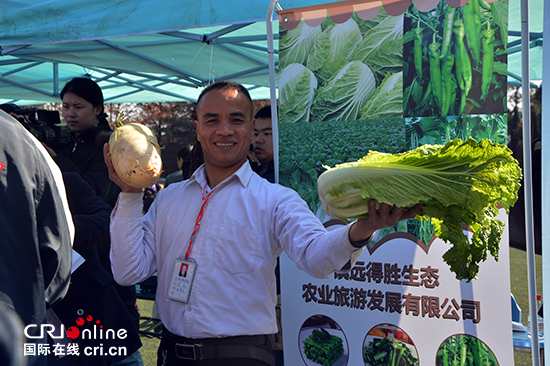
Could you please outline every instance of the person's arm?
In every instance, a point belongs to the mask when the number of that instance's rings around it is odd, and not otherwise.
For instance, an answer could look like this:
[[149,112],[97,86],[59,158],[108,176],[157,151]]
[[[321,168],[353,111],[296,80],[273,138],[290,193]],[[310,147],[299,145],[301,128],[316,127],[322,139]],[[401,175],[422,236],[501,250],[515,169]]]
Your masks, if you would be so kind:
[[328,278],[335,272],[348,269],[354,264],[372,235],[378,229],[395,225],[399,220],[415,216],[420,207],[416,207],[406,212],[399,208],[392,210],[386,205],[382,205],[379,213],[375,209],[374,202],[369,203],[369,218],[359,220],[349,225],[328,232],[302,199],[295,192],[288,190],[278,191],[273,206],[273,228],[275,237],[289,257],[296,263],[298,267],[314,277],[321,278]]
[[116,282],[123,286],[133,285],[147,279],[156,271],[155,252],[155,230],[154,223],[156,214],[154,210],[150,210],[145,221],[142,215],[142,190],[125,184],[118,176],[113,168],[109,151],[109,145],[105,143],[104,150],[105,162],[108,168],[110,178],[122,189],[117,202],[111,214],[110,230],[111,234],[111,248],[110,255],[112,272]]
[[69,205],[75,227],[75,233],[74,248],[91,243],[109,242],[109,228],[111,207],[101,199],[79,174],[70,172],[72,173],[63,173],[63,176],[66,188]]
[[44,184],[42,193],[36,208],[36,215],[40,255],[44,279],[46,307],[50,307],[62,300],[68,290],[72,260],[72,246],[74,234],[74,225],[67,204],[61,173],[56,165],[36,141],[36,145],[45,161],[43,165],[43,177],[40,181]]
[[118,192],[114,183],[110,180],[107,168],[105,164],[102,149],[94,149],[87,158],[87,166],[85,170],[82,169],[71,160],[62,154],[57,154],[57,156],[53,159],[60,168],[62,172],[74,172],[79,174],[105,202],[113,202]]

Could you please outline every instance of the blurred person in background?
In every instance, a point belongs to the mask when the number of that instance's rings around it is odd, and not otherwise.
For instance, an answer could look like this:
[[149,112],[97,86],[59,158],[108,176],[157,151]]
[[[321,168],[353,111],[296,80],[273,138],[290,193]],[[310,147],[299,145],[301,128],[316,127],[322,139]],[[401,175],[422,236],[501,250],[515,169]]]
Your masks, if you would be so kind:
[[275,183],[273,146],[272,133],[272,127],[271,106],[264,106],[254,116],[255,121],[253,145],[253,151],[259,164],[254,170],[258,174],[272,183]]
[[172,183],[181,181],[189,178],[190,168],[190,159],[192,147],[190,146],[185,146],[178,151],[177,156],[177,162],[178,170],[170,174],[166,178],[164,188],[168,187],[168,185]]
[[[41,325],[47,323],[46,317],[47,309],[61,300],[65,295],[69,285],[72,256],[71,248],[74,235],[74,227],[68,207],[61,173],[44,148],[18,121],[0,110],[0,160],[0,231],[2,235],[0,242],[0,290],[2,301],[16,312],[25,326],[30,326],[26,332],[25,343],[34,348],[34,352],[24,356],[28,365],[46,365],[47,358],[37,354],[37,346],[48,343],[46,336],[40,337],[42,331]],[[12,352],[20,352],[23,345],[18,346]]]
[[72,144],[56,147],[49,147],[48,151],[63,172],[75,172],[82,176],[85,180],[103,200],[113,207],[120,189],[109,180],[107,168],[104,162],[102,154],[102,146],[109,138],[112,132],[107,119],[107,115],[104,111],[103,94],[98,84],[91,79],[83,78],[74,78],[65,85],[60,94],[62,101],[62,115],[65,122],[71,131]]

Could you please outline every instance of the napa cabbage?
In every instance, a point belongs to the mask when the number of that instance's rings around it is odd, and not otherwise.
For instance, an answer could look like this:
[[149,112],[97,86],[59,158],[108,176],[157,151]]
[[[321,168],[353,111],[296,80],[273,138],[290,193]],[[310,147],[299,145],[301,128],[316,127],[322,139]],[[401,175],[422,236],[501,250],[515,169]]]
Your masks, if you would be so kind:
[[347,64],[322,87],[317,92],[311,109],[312,121],[333,121],[356,120],[360,116],[360,112],[376,89],[375,79],[373,74],[369,67],[361,62],[354,61]]
[[392,75],[388,75],[383,81],[380,86],[378,86],[374,95],[366,104],[361,111],[361,119],[375,119],[398,118],[402,118],[403,114],[403,72],[399,72]]
[[320,81],[323,82],[329,79],[341,69],[348,61],[355,47],[362,39],[361,32],[356,21],[351,18],[342,24],[333,23],[320,34],[315,40],[310,54],[308,57],[306,66],[311,70],[318,75]]
[[403,15],[399,16],[388,16],[375,26],[365,33],[361,42],[355,47],[349,60],[358,60],[370,66],[374,73],[379,75],[379,79],[383,78],[386,73],[400,71],[403,67]]
[[279,42],[279,66],[282,70],[291,63],[297,63],[305,65],[309,54],[317,37],[322,33],[321,26],[311,27],[307,25],[304,21],[301,21],[296,28],[290,30],[283,36]]
[[298,63],[292,63],[286,67],[280,72],[279,79],[280,101],[280,121],[289,123],[302,122],[308,122],[310,118],[310,112],[314,97],[315,91],[318,85],[315,75],[308,69],[304,66]]
[[[518,162],[512,156],[512,152],[505,146],[484,139],[478,142],[470,137],[466,142],[456,138],[443,145],[424,145],[414,150],[397,154],[386,154],[374,151],[355,162],[341,164],[327,170],[318,177],[318,192],[322,206],[329,216],[343,219],[368,217],[368,203],[371,199],[400,207],[409,207],[420,202],[424,206],[416,218],[420,220],[431,220],[437,237],[452,244],[450,248],[442,257],[459,280],[475,278],[479,270],[479,263],[486,260],[489,252],[497,261],[500,241],[504,228],[504,223],[494,217],[498,214],[498,204],[508,212],[517,200],[522,174]],[[472,232],[470,241],[464,233],[461,224],[469,226]]]

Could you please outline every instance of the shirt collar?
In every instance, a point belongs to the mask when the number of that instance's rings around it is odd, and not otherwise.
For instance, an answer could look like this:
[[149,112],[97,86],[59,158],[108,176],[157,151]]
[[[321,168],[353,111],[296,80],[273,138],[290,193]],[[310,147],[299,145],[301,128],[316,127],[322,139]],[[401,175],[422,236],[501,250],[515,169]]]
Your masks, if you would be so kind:
[[[239,180],[244,188],[248,185],[252,176],[253,171],[247,159],[239,169],[230,176],[218,185],[220,186],[224,185],[235,177]],[[196,181],[202,188],[207,184],[206,173],[205,175],[204,163],[194,172],[190,178],[191,182]]]

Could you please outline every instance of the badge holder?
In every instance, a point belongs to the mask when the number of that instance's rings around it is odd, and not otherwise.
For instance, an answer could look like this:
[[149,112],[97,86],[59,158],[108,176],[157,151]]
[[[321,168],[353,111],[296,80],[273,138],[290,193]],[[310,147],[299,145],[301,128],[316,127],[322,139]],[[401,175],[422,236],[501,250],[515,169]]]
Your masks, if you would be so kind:
[[193,258],[186,259],[182,257],[178,257],[174,262],[170,284],[170,287],[166,297],[170,299],[184,303],[188,303],[192,285],[193,283],[197,265]]

